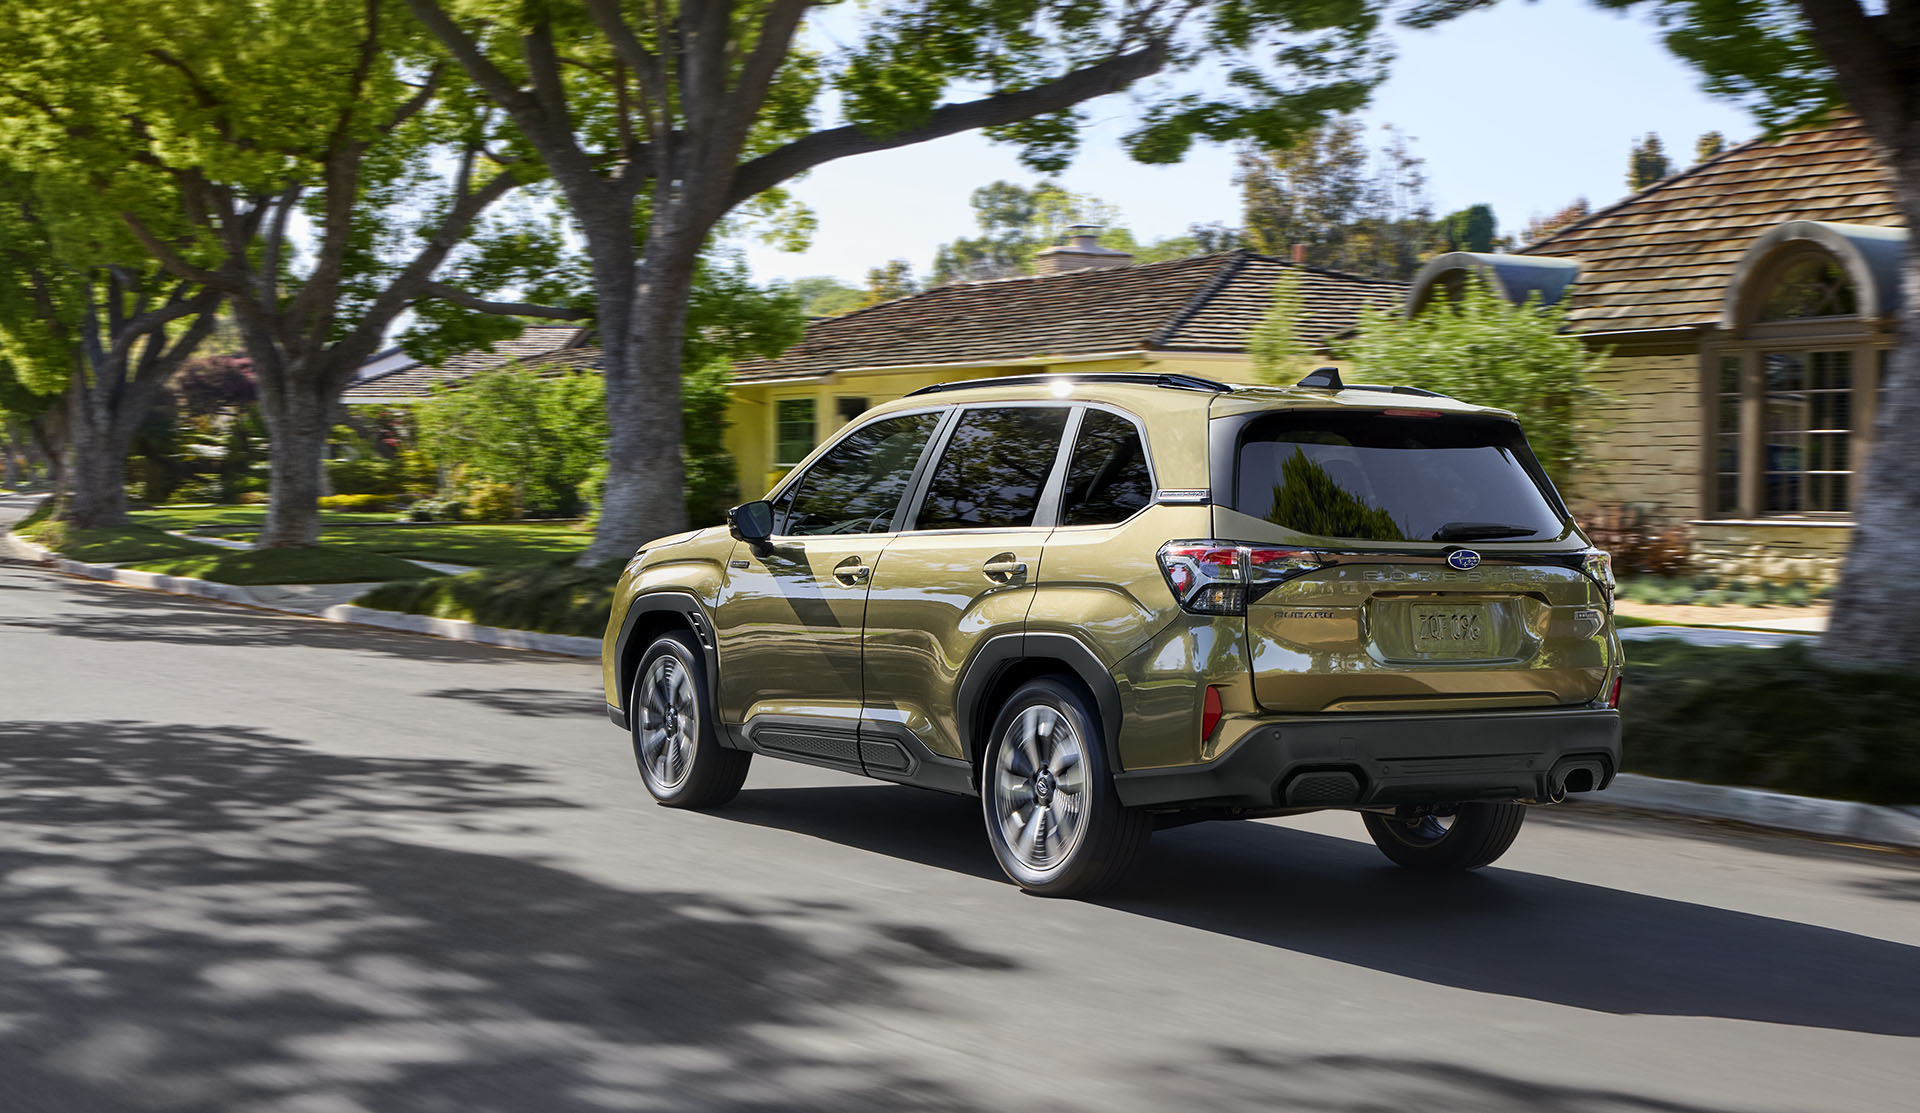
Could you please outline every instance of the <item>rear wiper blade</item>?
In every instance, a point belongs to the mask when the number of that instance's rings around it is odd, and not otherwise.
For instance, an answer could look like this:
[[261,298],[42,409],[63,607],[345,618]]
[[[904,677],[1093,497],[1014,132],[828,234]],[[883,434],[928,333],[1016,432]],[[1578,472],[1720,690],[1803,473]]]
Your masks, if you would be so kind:
[[1508,538],[1535,534],[1537,530],[1527,527],[1496,523],[1474,522],[1450,522],[1443,525],[1432,534],[1431,539],[1437,541]]

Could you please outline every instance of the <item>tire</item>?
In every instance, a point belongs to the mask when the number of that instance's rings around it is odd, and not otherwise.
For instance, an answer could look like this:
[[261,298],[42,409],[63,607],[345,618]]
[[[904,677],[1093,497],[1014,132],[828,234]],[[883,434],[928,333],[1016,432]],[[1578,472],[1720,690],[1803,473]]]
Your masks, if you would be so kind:
[[636,763],[649,793],[663,806],[694,809],[715,808],[730,801],[740,790],[748,773],[751,753],[721,747],[710,714],[704,659],[687,634],[676,631],[657,638],[646,650],[636,670],[627,710]]
[[1485,866],[1499,858],[1514,842],[1528,812],[1522,803],[1478,803],[1459,804],[1450,824],[1431,813],[1416,813],[1404,808],[1392,816],[1371,812],[1362,813],[1366,829],[1378,848],[1391,860],[1404,868],[1432,872],[1461,872]]
[[1111,887],[1138,861],[1150,838],[1153,819],[1143,811],[1122,806],[1113,788],[1100,723],[1077,688],[1053,679],[1036,679],[1017,689],[998,712],[982,767],[981,797],[989,844],[1005,873],[1025,891],[1043,896],[1088,897]]

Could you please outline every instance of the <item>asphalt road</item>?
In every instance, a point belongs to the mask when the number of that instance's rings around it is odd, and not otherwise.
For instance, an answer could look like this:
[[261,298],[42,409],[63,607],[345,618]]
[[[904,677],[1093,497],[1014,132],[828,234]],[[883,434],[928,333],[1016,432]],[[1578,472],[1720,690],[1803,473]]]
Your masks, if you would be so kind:
[[973,802],[762,760],[736,804],[716,814],[672,813],[647,801],[622,736],[605,722],[591,664],[295,619],[67,578],[0,562],[0,1110],[382,1111],[833,1110],[1556,1111],[1560,1113],[1905,1110],[1920,1104],[1920,858],[1570,807],[1538,811],[1501,865],[1464,878],[1419,878],[1388,867],[1349,814],[1162,831],[1145,869],[1109,900],[1072,904],[1025,897],[998,875]]

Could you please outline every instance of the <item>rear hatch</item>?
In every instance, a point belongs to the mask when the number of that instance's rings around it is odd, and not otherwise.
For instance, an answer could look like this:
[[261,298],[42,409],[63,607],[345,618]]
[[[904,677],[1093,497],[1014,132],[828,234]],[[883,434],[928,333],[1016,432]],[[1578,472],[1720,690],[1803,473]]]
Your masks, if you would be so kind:
[[1245,541],[1247,627],[1256,699],[1269,710],[1295,712],[1377,712],[1535,707],[1587,703],[1599,697],[1610,666],[1609,602],[1588,550],[1514,421],[1485,414],[1349,407],[1339,410],[1288,410],[1237,420],[1231,438],[1214,442],[1233,453],[1230,488],[1215,482],[1215,536]]

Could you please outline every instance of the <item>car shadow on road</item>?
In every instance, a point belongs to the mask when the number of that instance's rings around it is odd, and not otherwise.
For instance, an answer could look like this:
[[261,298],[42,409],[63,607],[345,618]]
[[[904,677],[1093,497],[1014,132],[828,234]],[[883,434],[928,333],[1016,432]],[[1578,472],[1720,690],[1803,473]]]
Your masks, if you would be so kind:
[[[1420,875],[1389,866],[1371,845],[1267,823],[1205,823],[1158,833],[1148,859],[1123,887],[1099,902],[1127,912],[1432,983],[1613,1013],[1715,1017],[1920,1037],[1920,948],[1811,925],[1508,869],[1492,868],[1461,876]],[[748,790],[720,816],[791,831],[975,876],[1003,880],[980,832],[979,801],[884,785]]]
[[1014,960],[959,943],[937,927],[864,920],[840,904],[616,887],[512,853],[479,853],[446,845],[471,833],[496,839],[576,805],[554,794],[537,768],[509,763],[320,753],[295,740],[239,727],[105,721],[70,723],[0,722],[0,1108],[21,1113],[181,1109],[596,1111],[639,1108],[912,1110],[961,1108],[960,1097],[873,1041],[870,1014],[937,1011],[940,1002],[906,985],[908,971],[964,967],[977,977],[1018,977]]

